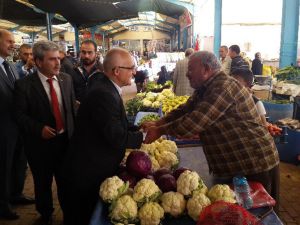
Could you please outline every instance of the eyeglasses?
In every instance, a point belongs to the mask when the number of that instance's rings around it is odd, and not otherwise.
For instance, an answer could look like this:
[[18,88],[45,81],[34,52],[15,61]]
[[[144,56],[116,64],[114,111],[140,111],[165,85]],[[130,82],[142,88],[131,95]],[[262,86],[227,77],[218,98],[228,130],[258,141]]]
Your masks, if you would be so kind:
[[118,66],[116,67],[115,67],[111,70],[115,70],[117,68],[125,69],[135,71],[137,70],[137,67],[136,66],[128,67]]

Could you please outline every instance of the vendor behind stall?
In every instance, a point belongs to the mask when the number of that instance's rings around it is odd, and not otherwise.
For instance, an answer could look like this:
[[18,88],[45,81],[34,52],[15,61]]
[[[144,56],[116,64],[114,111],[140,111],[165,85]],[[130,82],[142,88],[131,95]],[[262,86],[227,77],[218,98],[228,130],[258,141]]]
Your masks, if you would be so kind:
[[273,139],[262,122],[258,113],[251,95],[247,89],[239,84],[237,80],[220,71],[221,66],[214,54],[206,51],[195,52],[190,58],[187,75],[191,85],[195,90],[192,96],[187,102],[156,122],[146,122],[141,126],[148,132],[144,143],[151,143],[157,139],[162,135],[166,134],[175,136],[190,137],[197,134],[200,136],[203,143],[203,149],[209,166],[210,172],[214,175],[216,183],[231,183],[234,176],[239,175],[246,176],[248,180],[261,182],[265,188],[276,201],[278,207],[279,191],[279,159],[275,144]]

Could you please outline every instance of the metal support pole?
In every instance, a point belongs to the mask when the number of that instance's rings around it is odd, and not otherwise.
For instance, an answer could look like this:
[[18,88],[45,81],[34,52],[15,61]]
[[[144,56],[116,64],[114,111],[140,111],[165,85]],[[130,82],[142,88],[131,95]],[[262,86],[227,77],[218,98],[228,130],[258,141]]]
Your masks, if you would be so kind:
[[75,41],[75,48],[77,55],[78,55],[80,51],[79,44],[79,31],[77,26],[75,25],[71,25],[74,27]]
[[48,40],[52,41],[52,19],[54,15],[55,14],[47,13],[46,13],[47,29],[47,36]]
[[214,25],[214,51],[215,55],[219,56],[219,49],[221,45],[221,37],[222,19],[222,0],[215,0],[215,8]]
[[177,30],[177,34],[178,44],[177,42],[178,46],[178,50],[179,52],[181,48],[181,44],[180,41],[181,43],[180,36],[181,36],[180,33],[180,27],[178,24]]
[[280,68],[293,64],[293,65],[297,65],[297,47],[298,37],[299,15],[299,0],[283,0],[282,15],[281,37],[280,56],[280,65],[279,63]]
[[102,33],[102,43],[103,53],[105,53],[105,33]]

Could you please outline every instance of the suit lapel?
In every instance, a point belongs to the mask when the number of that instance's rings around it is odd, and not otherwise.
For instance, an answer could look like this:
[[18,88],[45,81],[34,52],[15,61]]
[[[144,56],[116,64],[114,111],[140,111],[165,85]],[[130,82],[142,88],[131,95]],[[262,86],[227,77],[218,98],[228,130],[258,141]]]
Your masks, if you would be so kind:
[[37,72],[35,72],[32,76],[33,87],[36,91],[38,96],[40,96],[41,99],[48,108],[51,109],[49,101],[49,99],[42,83],[39,77],[38,76]]
[[13,84],[12,84],[3,70],[2,66],[1,68],[0,66],[0,79],[2,79],[12,90],[13,88]]
[[60,73],[57,77],[61,92],[63,103],[65,113],[66,115],[66,106],[69,105],[68,102],[68,98],[66,94],[67,86],[67,82],[65,82],[62,75]]

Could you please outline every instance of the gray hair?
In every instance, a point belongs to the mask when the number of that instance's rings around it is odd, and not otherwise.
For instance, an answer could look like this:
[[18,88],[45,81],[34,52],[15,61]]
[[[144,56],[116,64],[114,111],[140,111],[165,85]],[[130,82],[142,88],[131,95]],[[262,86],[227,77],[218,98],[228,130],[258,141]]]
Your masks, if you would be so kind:
[[212,69],[214,71],[219,71],[221,69],[221,65],[216,55],[211,52],[205,51],[199,51],[194,53],[190,56],[190,60],[192,58],[196,58],[197,60],[197,61],[201,62],[202,65],[205,65]]
[[45,56],[45,52],[50,51],[59,51],[59,46],[55,43],[51,41],[47,41],[47,40],[45,41],[40,41],[34,44],[33,47],[33,55],[34,59],[38,59],[43,60],[44,56]]

